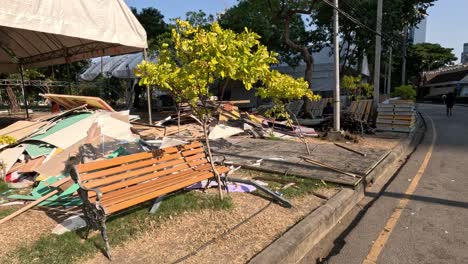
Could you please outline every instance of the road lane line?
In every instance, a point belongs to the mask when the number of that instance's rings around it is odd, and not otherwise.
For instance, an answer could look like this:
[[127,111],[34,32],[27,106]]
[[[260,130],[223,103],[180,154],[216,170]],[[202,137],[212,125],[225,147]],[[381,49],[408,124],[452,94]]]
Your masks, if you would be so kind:
[[398,206],[394,210],[394,211],[388,220],[384,228],[381,232],[378,237],[373,244],[366,258],[362,263],[365,264],[372,264],[376,263],[379,256],[384,247],[387,242],[403,211],[409,202],[408,197],[414,193],[417,187],[420,180],[426,169],[432,155],[437,136],[434,123],[431,117],[426,114],[424,114],[429,120],[431,124],[432,132],[432,137],[431,144],[427,152],[423,161],[411,183],[404,193],[405,198],[400,199]]

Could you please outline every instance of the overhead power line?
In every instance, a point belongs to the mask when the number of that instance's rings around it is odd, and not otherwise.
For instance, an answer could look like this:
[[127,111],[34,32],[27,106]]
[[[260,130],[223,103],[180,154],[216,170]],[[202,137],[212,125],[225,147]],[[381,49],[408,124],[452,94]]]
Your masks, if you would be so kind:
[[376,31],[368,26],[364,24],[356,18],[350,15],[341,9],[337,7],[332,3],[326,0],[321,0],[325,3],[338,11],[338,12],[349,20],[362,27],[368,30],[377,35],[382,36],[382,34]]

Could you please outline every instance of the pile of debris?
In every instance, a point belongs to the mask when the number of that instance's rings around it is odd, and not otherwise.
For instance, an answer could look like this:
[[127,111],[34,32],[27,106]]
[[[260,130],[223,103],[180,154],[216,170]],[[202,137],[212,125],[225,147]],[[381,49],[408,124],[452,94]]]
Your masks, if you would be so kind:
[[403,132],[407,133],[412,131],[415,129],[416,119],[415,102],[408,100],[401,100],[397,98],[387,100],[380,104],[378,108],[378,115],[376,123],[378,131]]
[[[300,125],[290,123],[286,120],[279,121],[274,119],[267,118],[258,113],[250,113],[240,110],[235,104],[240,103],[235,101],[225,101],[221,102],[213,101],[209,105],[213,114],[213,119],[209,125],[209,139],[214,140],[238,135],[242,135],[257,138],[266,138],[274,137],[286,139],[295,139],[299,137],[317,137],[318,135],[314,129]],[[156,144],[161,144],[163,139],[168,138],[173,138],[190,141],[200,139],[204,137],[201,120],[200,122],[190,110],[185,110],[178,116],[177,114],[171,115],[152,125],[134,122],[132,122],[132,130],[136,133],[143,139]]]
[[[53,113],[34,121],[18,121],[0,130],[0,136],[11,139],[8,144],[0,145],[0,160],[1,166],[0,177],[7,183],[10,188],[21,188],[30,187],[34,184],[38,184],[31,194],[26,196],[14,195],[7,198],[29,200],[36,200],[42,197],[50,190],[46,187],[68,176],[70,167],[78,163],[85,158],[79,151],[80,146],[87,144],[93,147],[94,151],[92,159],[107,158],[135,152],[143,151],[138,142],[140,137],[132,133],[130,121],[135,118],[130,116],[128,111],[116,112],[99,98],[90,97],[68,96],[65,100],[62,95],[47,94],[43,96],[68,110],[58,113]],[[58,196],[51,196],[45,203],[55,201],[62,197],[69,197],[61,204],[76,204],[76,199],[69,196],[76,191],[77,186],[74,187]]]

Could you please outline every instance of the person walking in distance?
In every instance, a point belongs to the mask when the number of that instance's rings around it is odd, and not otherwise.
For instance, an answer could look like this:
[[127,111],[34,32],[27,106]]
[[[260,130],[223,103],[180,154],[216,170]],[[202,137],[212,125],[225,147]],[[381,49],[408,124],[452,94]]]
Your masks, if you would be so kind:
[[452,116],[452,109],[455,103],[455,94],[453,92],[449,92],[451,93],[448,93],[445,100],[446,108],[447,108],[446,111],[447,116]]

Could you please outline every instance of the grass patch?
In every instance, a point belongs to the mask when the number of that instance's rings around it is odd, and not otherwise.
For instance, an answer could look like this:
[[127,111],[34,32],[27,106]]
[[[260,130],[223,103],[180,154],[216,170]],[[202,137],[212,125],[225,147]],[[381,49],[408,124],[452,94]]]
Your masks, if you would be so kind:
[[[249,170],[241,170],[240,173],[253,178],[258,177],[259,179],[268,183],[268,187],[273,191],[276,191],[283,194],[285,198],[291,198],[300,197],[311,194],[321,188],[335,188],[336,184],[326,183],[323,181],[315,179],[304,178],[292,176],[286,176],[279,174],[272,173],[260,172]],[[286,189],[282,189],[282,187],[289,183],[294,183],[294,185]],[[256,193],[260,194],[263,193],[257,190]]]
[[[139,234],[143,231],[156,227],[162,222],[174,215],[206,209],[212,209],[217,210],[228,209],[233,206],[232,200],[228,197],[220,201],[217,195],[192,192],[177,194],[169,197],[163,201],[158,211],[152,215],[148,213],[151,203],[147,203],[124,214],[118,215],[108,220],[107,223],[108,236],[110,240],[111,247],[115,247],[132,237]],[[6,258],[11,259],[17,259],[21,263],[70,263],[75,262],[83,257],[92,255],[105,248],[100,234],[89,238],[85,240],[82,239],[84,230],[79,230],[61,235],[48,234],[43,236],[32,245],[19,247]]]
[[9,188],[7,184],[8,183],[6,183],[2,180],[0,180],[0,193],[2,193],[8,190],[9,190]]
[[0,219],[1,219],[11,214],[17,210],[19,209],[17,208],[12,207],[14,208],[9,208],[1,209],[0,212]]

